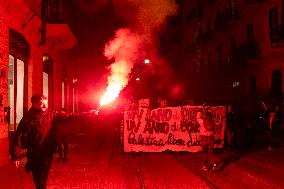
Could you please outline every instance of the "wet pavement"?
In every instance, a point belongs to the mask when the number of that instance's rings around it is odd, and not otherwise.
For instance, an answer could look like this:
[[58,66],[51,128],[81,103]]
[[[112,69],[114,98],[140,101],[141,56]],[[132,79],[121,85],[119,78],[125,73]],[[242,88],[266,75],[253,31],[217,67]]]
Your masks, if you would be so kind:
[[[127,188],[132,189],[183,188],[284,188],[284,147],[282,146],[273,151],[269,151],[265,148],[253,148],[246,150],[230,152],[225,151],[216,153],[217,158],[220,162],[219,167],[219,171],[201,171],[202,159],[202,153],[174,152],[152,153],[122,153],[118,129],[95,129],[91,132],[79,133],[70,141],[69,162],[56,162],[57,154],[54,155],[54,161],[50,173],[48,183],[48,189],[111,189],[115,188],[120,189]],[[16,169],[13,164],[9,161],[7,156],[3,155],[1,160],[2,162],[0,169],[0,189],[29,189],[34,188],[31,175],[25,173],[23,168]],[[5,141],[1,140],[2,145],[1,150],[1,155],[5,154],[3,146]]]

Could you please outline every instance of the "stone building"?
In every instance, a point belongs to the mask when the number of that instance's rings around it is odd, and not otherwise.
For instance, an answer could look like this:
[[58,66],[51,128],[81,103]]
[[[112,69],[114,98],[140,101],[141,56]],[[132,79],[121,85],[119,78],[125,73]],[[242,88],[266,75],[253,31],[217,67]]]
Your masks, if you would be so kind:
[[14,0],[12,1],[0,0],[0,123],[0,140],[7,140],[8,132],[13,132],[23,115],[31,105],[30,101],[31,97],[34,93],[42,93],[48,97],[48,106],[53,109],[57,110],[63,107],[67,108],[72,112],[72,93],[73,79],[72,74],[65,69],[65,64],[61,61],[61,56],[60,51],[71,48],[76,44],[76,39],[67,25],[68,21],[68,10],[63,0],[59,0],[55,1],[51,0]]
[[191,1],[183,0],[179,0],[180,10],[176,17],[171,19],[166,35],[167,37],[163,43],[166,47],[166,51],[167,59],[174,65],[174,69],[180,73],[181,77],[187,78],[187,98],[194,100],[195,104],[199,104],[206,101],[212,104],[243,103],[247,104],[251,101],[258,100],[265,101],[269,103],[278,103],[282,105],[282,94],[284,59],[284,34],[284,15],[283,11],[284,5],[284,0],[197,0]]

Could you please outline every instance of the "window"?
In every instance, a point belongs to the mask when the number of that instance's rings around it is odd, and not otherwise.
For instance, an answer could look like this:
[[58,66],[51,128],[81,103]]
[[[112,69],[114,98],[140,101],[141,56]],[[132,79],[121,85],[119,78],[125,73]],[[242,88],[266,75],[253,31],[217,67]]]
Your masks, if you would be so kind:
[[47,0],[46,3],[46,10],[47,22],[52,23],[57,23],[55,24],[64,23],[64,9],[63,0]]
[[199,0],[198,3],[196,11],[197,11],[197,16],[202,16],[203,14],[203,0]]
[[207,21],[207,34],[211,34],[211,20],[209,18]]
[[276,45],[278,41],[278,33],[279,35],[278,26],[278,17],[277,8],[276,6],[272,8],[269,12],[269,24],[270,34],[270,38],[272,46]]
[[229,61],[233,64],[237,63],[238,61],[238,57],[239,59],[238,54],[237,50],[238,52],[237,43],[236,37],[234,34],[231,38],[231,45],[229,55]]
[[73,113],[77,112],[76,111],[76,91],[75,87],[73,87],[72,91],[73,101],[72,99],[73,105],[72,103]]
[[43,57],[43,79],[42,83],[43,87],[43,95],[47,97],[48,103],[48,107],[54,108],[53,107],[53,80],[52,63],[52,59],[46,54],[44,54]]
[[8,95],[9,105],[11,109],[10,112],[10,123],[14,123],[18,124],[23,116],[24,110],[24,94],[25,90],[24,86],[25,76],[25,65],[24,61],[21,60],[16,58],[12,55],[9,55],[9,63],[8,74],[9,86]]
[[248,44],[253,44],[254,42],[254,30],[253,23],[250,23],[247,27],[246,31],[248,32],[246,32],[247,36],[247,40]]
[[253,23],[251,23],[247,26],[246,30],[247,38],[246,51],[246,57],[249,59],[253,59],[258,58],[259,54],[260,54],[260,50],[257,42],[255,39],[254,34],[254,27]]
[[238,81],[234,82],[233,81],[232,87],[235,88],[240,86],[240,82]]
[[230,0],[230,9],[231,17],[234,18],[235,16],[235,8],[236,10],[235,4],[235,0]]
[[73,105],[72,103],[73,113],[74,113],[78,111],[78,98],[77,83],[78,82],[77,78],[73,78],[73,83],[72,94],[73,100],[72,98]]
[[28,101],[27,96],[28,86],[27,73],[28,73],[27,69],[28,69],[27,65],[28,59],[30,55],[30,46],[22,35],[16,31],[9,29],[9,54],[8,77],[8,105],[10,108],[9,127],[9,131],[15,131],[18,124],[23,116],[24,112],[27,112],[28,108]]
[[271,96],[276,98],[281,97],[282,97],[282,73],[281,69],[276,69],[272,71],[271,89]]
[[49,98],[48,91],[48,82],[49,84],[48,79],[49,78],[48,73],[44,72],[43,73],[43,94],[46,98],[47,96],[47,100]]
[[64,108],[65,108],[65,83],[63,80],[62,85],[62,103],[61,107]]

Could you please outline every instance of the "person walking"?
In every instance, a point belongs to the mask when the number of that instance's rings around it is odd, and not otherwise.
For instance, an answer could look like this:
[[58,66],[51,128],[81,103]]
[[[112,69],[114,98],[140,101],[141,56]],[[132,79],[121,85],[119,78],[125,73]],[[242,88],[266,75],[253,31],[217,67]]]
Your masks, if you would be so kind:
[[269,128],[267,128],[268,135],[269,139],[269,143],[268,150],[274,150],[277,145],[278,145],[279,139],[280,128],[281,120],[281,114],[279,108],[279,106],[275,106],[275,107],[269,114]]
[[212,113],[210,112],[209,107],[203,107],[203,112],[197,112],[197,122],[199,123],[200,127],[200,133],[202,149],[204,154],[204,163],[202,167],[202,170],[207,170],[211,169],[215,170],[217,165],[215,161],[214,150],[214,122],[212,117]]
[[47,182],[50,169],[53,158],[53,154],[56,147],[56,130],[53,123],[55,117],[55,113],[47,109],[47,99],[44,95],[36,94],[31,97],[32,106],[29,110],[27,114],[23,116],[17,128],[12,146],[11,158],[13,162],[14,161],[17,168],[19,167],[19,156],[16,149],[19,147],[23,149],[27,149],[26,153],[27,157],[27,162],[25,166],[26,171],[29,172],[31,171],[36,189],[46,189]]
[[234,149],[235,149],[236,145],[236,123],[235,114],[233,110],[232,105],[228,105],[227,107],[226,118],[225,139],[225,142],[227,150],[230,151]]
[[69,117],[68,116],[68,114],[64,108],[62,108],[55,120],[54,123],[56,126],[57,130],[56,134],[57,148],[59,157],[58,157],[57,161],[69,162],[68,161],[68,130],[70,130],[69,125],[69,120],[65,118]]

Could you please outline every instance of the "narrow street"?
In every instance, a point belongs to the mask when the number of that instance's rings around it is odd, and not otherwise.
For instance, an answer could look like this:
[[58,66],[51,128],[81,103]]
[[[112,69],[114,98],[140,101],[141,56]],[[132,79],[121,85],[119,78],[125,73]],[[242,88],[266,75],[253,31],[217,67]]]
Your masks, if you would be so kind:
[[[49,189],[76,189],[127,188],[131,189],[180,188],[284,188],[284,179],[284,150],[283,146],[273,151],[269,151],[264,148],[260,149],[255,149],[239,152],[218,152],[217,157],[222,163],[220,164],[219,171],[201,171],[202,157],[201,153],[174,152],[152,153],[122,153],[118,129],[108,128],[104,125],[105,128],[96,128],[83,133],[78,133],[70,142],[69,163],[57,162],[57,154],[54,155],[54,160],[49,177],[48,186]],[[0,170],[1,189],[27,189],[34,188],[32,181],[31,174],[26,174],[23,168],[16,169],[11,162],[7,162]]]

